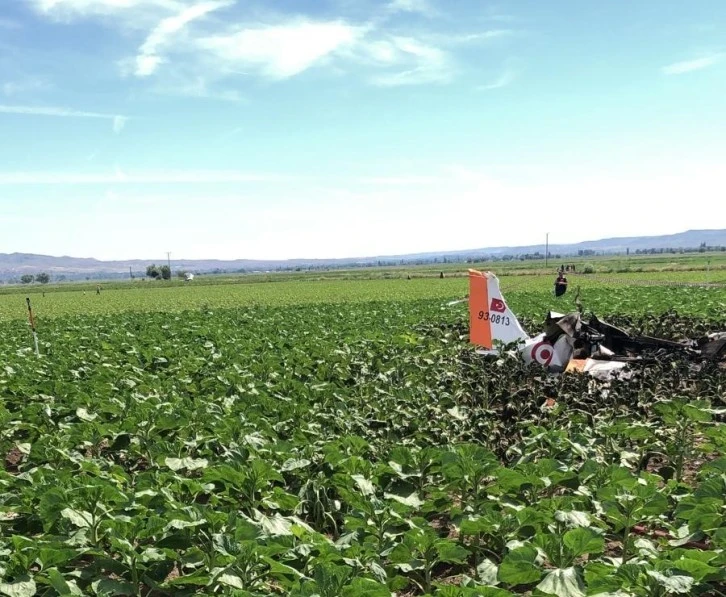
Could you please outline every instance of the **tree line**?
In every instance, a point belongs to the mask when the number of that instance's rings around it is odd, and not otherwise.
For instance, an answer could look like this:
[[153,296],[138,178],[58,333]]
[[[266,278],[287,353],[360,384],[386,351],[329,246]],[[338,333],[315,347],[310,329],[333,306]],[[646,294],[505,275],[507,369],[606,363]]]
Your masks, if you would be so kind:
[[50,281],[50,275],[46,273],[40,273],[36,275],[26,274],[22,275],[20,279],[21,283],[26,284],[30,284],[36,282],[42,284],[48,284]]
[[171,271],[168,265],[157,266],[156,264],[152,264],[147,267],[146,272],[146,276],[155,279],[162,279],[167,280],[171,279]]
[[[167,265],[158,266],[155,264],[147,266],[146,272],[146,276],[153,279],[157,279],[170,280],[172,273],[170,267]],[[185,279],[187,272],[183,270],[178,270],[176,275],[180,279]]]

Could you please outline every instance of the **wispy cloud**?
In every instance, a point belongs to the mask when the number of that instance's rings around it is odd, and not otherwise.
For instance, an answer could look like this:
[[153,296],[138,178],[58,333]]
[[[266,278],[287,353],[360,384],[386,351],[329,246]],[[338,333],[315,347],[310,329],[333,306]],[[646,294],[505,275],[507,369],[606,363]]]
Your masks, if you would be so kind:
[[135,75],[141,77],[151,75],[163,61],[160,51],[173,41],[174,36],[194,20],[201,18],[212,12],[232,5],[234,1],[225,0],[221,1],[210,1],[190,6],[173,16],[163,19],[150,34],[140,49],[136,59]]
[[122,11],[134,11],[139,14],[150,9],[178,10],[181,4],[178,0],[29,0],[29,2],[38,12],[59,18],[69,18],[75,16],[107,15],[116,14]]
[[120,133],[128,120],[127,116],[70,109],[62,107],[45,106],[43,107],[36,106],[0,104],[0,114],[9,114],[29,116],[38,116],[68,118],[100,119],[112,121],[112,129],[115,134]]
[[508,66],[505,71],[496,79],[488,84],[478,86],[477,89],[482,90],[494,90],[506,87],[515,81],[518,75],[518,71]]
[[13,96],[31,92],[47,90],[52,86],[49,83],[39,78],[27,78],[18,80],[5,82],[2,86],[2,91],[5,96]]
[[361,45],[359,50],[364,60],[372,62],[374,66],[385,67],[389,72],[372,76],[370,80],[374,85],[388,87],[429,83],[447,83],[453,78],[454,70],[450,56],[440,48],[410,37],[396,37],[373,41]]
[[108,119],[112,120],[118,117],[117,115],[102,113],[82,111],[59,107],[46,107],[0,104],[0,113],[12,114],[46,116],[87,118]]
[[676,62],[661,68],[662,72],[667,75],[679,75],[694,71],[705,69],[715,65],[722,61],[726,56],[724,53],[713,53],[696,59]]
[[178,171],[126,172],[117,166],[113,172],[90,173],[24,172],[0,172],[0,185],[87,185],[110,184],[208,184],[282,182],[290,179],[284,176],[241,172],[237,171]]
[[350,73],[378,87],[450,83],[457,74],[457,46],[512,36],[515,31],[501,28],[469,33],[434,31],[409,28],[405,36],[388,21],[396,14],[411,13],[432,17],[441,13],[435,0],[387,0],[376,8],[367,3],[368,16],[362,15],[358,4],[352,2],[360,16],[355,22],[344,18],[326,19],[246,11],[247,18],[254,14],[254,20],[247,20],[236,13],[226,22],[208,15],[234,5],[238,0],[29,0],[41,14],[66,19],[113,16],[119,27],[146,31],[145,39],[135,54],[119,61],[123,74],[153,80],[154,89],[163,93],[239,101],[239,93],[223,83],[245,76],[281,81],[297,76],[314,68],[325,66],[328,73]]
[[430,17],[436,16],[438,12],[429,0],[392,0],[388,6],[386,12],[390,14],[401,12],[408,13],[418,13]]
[[498,39],[502,38],[511,37],[519,33],[517,30],[511,29],[490,29],[479,32],[455,35],[449,35],[437,36],[448,43],[468,43]]
[[128,119],[127,117],[118,115],[113,118],[113,130],[114,134],[120,134],[124,128]]
[[455,72],[449,54],[435,45],[413,37],[387,35],[369,25],[352,25],[343,21],[322,21],[294,20],[279,24],[250,26],[237,31],[204,37],[197,41],[198,49],[213,54],[217,68],[243,70],[247,74],[257,74],[272,80],[280,80],[290,78],[319,65],[351,65],[382,71],[367,78],[376,86],[392,86],[449,82]]

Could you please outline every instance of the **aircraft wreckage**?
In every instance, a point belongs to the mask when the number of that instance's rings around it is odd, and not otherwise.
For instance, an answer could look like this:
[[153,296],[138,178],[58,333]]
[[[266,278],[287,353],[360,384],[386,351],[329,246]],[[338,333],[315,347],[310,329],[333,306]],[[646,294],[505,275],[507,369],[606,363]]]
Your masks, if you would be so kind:
[[500,354],[504,351],[519,355],[527,364],[537,363],[553,373],[572,371],[586,372],[595,377],[605,378],[615,376],[630,363],[653,361],[659,354],[676,352],[690,359],[726,362],[726,332],[711,334],[698,339],[680,342],[651,336],[633,335],[592,315],[588,320],[579,311],[563,314],[550,311],[545,320],[544,331],[532,338],[528,335],[506,303],[501,293],[498,278],[493,273],[469,270],[470,342],[480,347],[479,354]]

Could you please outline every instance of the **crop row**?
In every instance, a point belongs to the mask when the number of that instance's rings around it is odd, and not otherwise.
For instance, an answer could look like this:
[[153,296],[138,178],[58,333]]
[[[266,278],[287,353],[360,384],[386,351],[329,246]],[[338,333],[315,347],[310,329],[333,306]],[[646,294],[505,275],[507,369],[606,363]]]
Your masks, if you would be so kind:
[[[467,280],[463,278],[332,281],[304,281],[233,284],[170,286],[149,282],[103,290],[99,296],[95,291],[56,290],[43,293],[36,288],[28,292],[39,319],[73,316],[101,316],[134,312],[156,312],[179,313],[190,310],[267,306],[293,306],[379,302],[407,302],[427,299],[445,301],[464,297],[468,292]],[[602,314],[610,314],[615,306],[624,314],[637,315],[659,313],[677,306],[679,312],[685,315],[705,317],[712,320],[724,317],[726,305],[726,288],[640,287],[629,283],[661,279],[649,274],[646,278],[622,276],[619,281],[605,283],[591,276],[572,277],[568,294],[554,302],[552,294],[553,277],[547,276],[512,276],[502,278],[502,288],[507,300],[517,313],[541,318],[551,307],[563,311],[574,310],[577,287],[581,287],[581,299],[586,309]],[[27,318],[25,294],[0,294],[0,322]]]
[[[0,350],[0,451],[6,462],[0,477],[0,594],[182,595],[219,593],[241,595],[511,595],[628,595],[705,594],[723,589],[726,544],[723,369],[671,359],[633,369],[633,378],[604,385],[579,375],[549,377],[512,359],[485,361],[468,346],[465,312],[443,308],[439,300],[189,310],[181,314],[143,313],[41,320],[43,357],[37,360],[28,346],[28,330],[21,321],[5,324]],[[667,314],[615,320],[652,333],[701,333],[718,328],[720,320]],[[511,299],[527,315],[541,311],[547,296],[516,292]],[[629,292],[616,290],[590,298],[614,311],[614,301],[628,302]],[[641,294],[639,301],[666,301],[655,292]],[[524,324],[532,331],[536,322],[524,316]]]

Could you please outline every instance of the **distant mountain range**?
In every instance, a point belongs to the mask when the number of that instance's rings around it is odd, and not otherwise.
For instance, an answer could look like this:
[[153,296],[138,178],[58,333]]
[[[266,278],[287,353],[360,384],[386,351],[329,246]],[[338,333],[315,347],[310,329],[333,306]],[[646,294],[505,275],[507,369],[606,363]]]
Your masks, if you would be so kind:
[[[500,259],[505,256],[544,255],[545,244],[524,246],[490,247],[465,250],[356,258],[324,259],[264,260],[172,260],[172,269],[200,273],[245,272],[324,268],[361,267],[382,264],[414,264],[446,259],[452,261],[487,258]],[[153,263],[163,265],[163,260],[152,260],[101,261],[91,258],[60,257],[20,253],[0,254],[0,279],[14,281],[26,274],[35,275],[45,271],[55,280],[88,278],[93,279],[129,277],[131,271],[136,276],[143,276],[147,266]],[[652,249],[690,249],[697,248],[704,244],[709,247],[726,246],[726,229],[712,230],[693,230],[671,235],[612,238],[569,244],[553,244],[548,246],[551,255],[570,256],[581,254],[612,254],[641,251]]]

